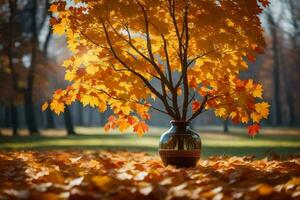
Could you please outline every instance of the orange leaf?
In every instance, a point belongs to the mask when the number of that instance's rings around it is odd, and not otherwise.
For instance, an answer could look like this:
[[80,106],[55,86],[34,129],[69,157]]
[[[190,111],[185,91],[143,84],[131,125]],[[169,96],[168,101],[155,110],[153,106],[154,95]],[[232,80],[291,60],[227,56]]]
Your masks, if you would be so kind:
[[108,118],[108,122],[113,123],[117,120],[116,116],[112,115]]
[[196,100],[192,102],[192,111],[195,112],[200,108],[201,104],[199,101]]
[[133,128],[134,128],[134,132],[137,132],[139,136],[141,136],[146,132],[150,129],[149,128],[147,124],[145,122],[141,121],[137,123]]
[[57,89],[55,92],[56,95],[60,95],[63,91],[62,89]]
[[253,137],[258,134],[260,127],[260,125],[256,123],[255,124],[248,126],[248,135]]
[[130,125],[132,125],[136,123],[136,121],[135,117],[129,116],[128,116],[127,120]]
[[196,89],[198,85],[194,76],[191,78],[191,79],[189,84],[191,88]]

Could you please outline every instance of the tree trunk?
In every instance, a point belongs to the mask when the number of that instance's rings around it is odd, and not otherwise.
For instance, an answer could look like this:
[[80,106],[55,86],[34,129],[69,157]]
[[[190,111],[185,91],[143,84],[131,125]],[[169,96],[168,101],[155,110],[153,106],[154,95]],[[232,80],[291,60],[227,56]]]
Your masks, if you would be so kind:
[[67,134],[70,135],[75,135],[76,133],[75,134],[73,123],[71,114],[69,106],[66,106],[64,114],[65,128],[66,126]]
[[37,127],[35,114],[34,105],[32,98],[32,91],[28,89],[25,89],[24,95],[25,109],[25,115],[27,127],[30,134],[37,134],[39,132]]
[[289,125],[292,126],[295,124],[295,118],[294,107],[294,103],[293,96],[290,91],[287,95],[287,103],[289,110]]
[[94,114],[93,110],[94,112],[93,108],[90,107],[89,110],[89,115],[88,119],[89,119],[88,124],[90,127],[93,123],[93,112]]
[[12,101],[11,104],[10,108],[11,112],[11,120],[12,132],[14,136],[18,135],[18,112],[17,108],[13,103]]
[[10,109],[11,115],[10,113],[11,124],[13,135],[17,135],[18,133],[18,112],[14,102],[16,93],[19,92],[18,83],[18,75],[16,72],[14,64],[13,65],[14,47],[14,34],[13,25],[15,18],[17,8],[16,1],[9,1],[10,15],[9,21],[10,25],[9,30],[10,37],[9,38],[8,57],[9,65],[11,72],[12,90],[12,94],[10,98]]
[[272,38],[272,42],[273,62],[274,60],[273,67],[273,81],[274,91],[273,89],[274,94],[275,114],[275,124],[278,125],[282,124],[282,112],[281,108],[280,89],[280,63],[279,55],[278,40],[278,32],[276,22],[275,23],[272,13],[271,15],[271,11],[267,14],[269,26],[270,26],[270,31]]
[[4,126],[5,128],[9,128],[10,126],[10,120],[11,122],[10,117],[10,107],[9,106],[5,106],[4,111]]
[[78,116],[77,123],[79,126],[83,126],[84,125],[83,118],[83,110],[82,105],[78,103],[77,108],[77,114]]
[[49,129],[54,129],[56,128],[54,120],[53,112],[49,109],[47,109],[46,112],[46,128]]
[[295,85],[299,83],[298,82],[295,78],[294,73],[297,73],[296,69],[300,61],[300,53],[299,42],[300,32],[299,27],[300,15],[298,14],[300,10],[300,5],[298,1],[289,0],[287,3],[288,3],[288,7],[291,15],[291,22],[293,29],[291,36],[290,34],[290,39],[292,46],[292,55],[293,62],[290,70],[287,77],[289,81],[290,85],[288,86],[289,92],[287,95],[288,100],[289,114],[289,124],[294,126],[295,122],[295,113],[294,108],[295,110],[294,104],[295,106],[294,97]]
[[227,118],[226,120],[223,121],[223,132],[228,133],[229,131],[229,127],[228,126],[229,122]]
[[[46,114],[46,121],[47,125],[46,126],[47,129],[54,129],[55,127],[55,125],[53,113],[50,109],[47,109]],[[48,59],[48,48],[52,35],[52,30],[53,29],[49,28],[43,48],[43,52],[45,59]],[[47,0],[46,5],[47,9],[49,7],[49,3]]]
[[36,56],[38,45],[37,23],[36,20],[37,4],[37,0],[33,0],[32,3],[31,17],[32,19],[32,27],[31,33],[32,31],[31,46],[31,66],[30,66],[27,78],[27,87],[24,94],[25,100],[25,113],[27,126],[30,133],[30,134],[34,134],[38,133],[38,129],[36,121],[36,117],[34,108],[33,93],[35,77],[36,63]]

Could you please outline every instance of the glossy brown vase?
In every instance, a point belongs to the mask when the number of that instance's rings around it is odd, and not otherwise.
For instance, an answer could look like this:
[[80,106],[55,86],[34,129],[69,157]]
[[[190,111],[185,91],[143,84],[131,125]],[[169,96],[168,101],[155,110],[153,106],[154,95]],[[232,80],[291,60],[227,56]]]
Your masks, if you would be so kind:
[[159,149],[159,153],[162,160],[165,166],[170,165],[177,167],[194,167],[197,163],[200,158],[201,150],[201,140],[199,134],[189,128],[189,122],[185,121],[171,121],[171,128],[163,134],[160,138]]

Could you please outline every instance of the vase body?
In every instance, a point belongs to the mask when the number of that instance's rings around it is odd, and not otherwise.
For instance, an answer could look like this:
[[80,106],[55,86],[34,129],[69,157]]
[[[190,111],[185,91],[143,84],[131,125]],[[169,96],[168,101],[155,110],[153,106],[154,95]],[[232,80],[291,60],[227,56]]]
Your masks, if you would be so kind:
[[197,163],[200,158],[201,150],[201,140],[199,134],[192,130],[189,126],[189,122],[185,121],[171,121],[171,128],[167,131],[161,135],[160,139],[159,148],[159,153],[162,160],[165,166],[172,165],[176,167],[194,167]]

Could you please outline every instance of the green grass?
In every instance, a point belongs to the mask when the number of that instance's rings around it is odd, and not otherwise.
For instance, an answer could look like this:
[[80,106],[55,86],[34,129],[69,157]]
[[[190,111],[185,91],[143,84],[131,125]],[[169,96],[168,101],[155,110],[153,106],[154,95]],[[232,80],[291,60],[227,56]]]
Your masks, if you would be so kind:
[[[158,128],[154,127],[150,129],[151,131],[142,137],[139,137],[132,133],[127,133],[123,134],[116,132],[105,134],[101,128],[95,128],[77,127],[76,130],[79,135],[71,136],[63,136],[64,131],[50,130],[42,132],[42,136],[16,136],[18,137],[4,136],[0,136],[0,149],[5,151],[10,150],[25,150],[36,149],[40,150],[59,149],[108,149],[117,150],[124,149],[132,151],[146,151],[152,153],[157,153],[157,150],[160,134],[166,130],[165,128]],[[213,155],[236,155],[240,156],[249,155],[255,155],[258,157],[262,157],[266,156],[272,152],[279,154],[300,154],[300,133],[299,129],[291,129],[281,128],[277,129],[269,128],[264,129],[263,132],[254,138],[249,138],[245,132],[245,130],[240,128],[231,128],[231,133],[222,133],[220,127],[205,127],[198,130],[201,136],[203,145],[202,152],[202,156],[205,157]]]

